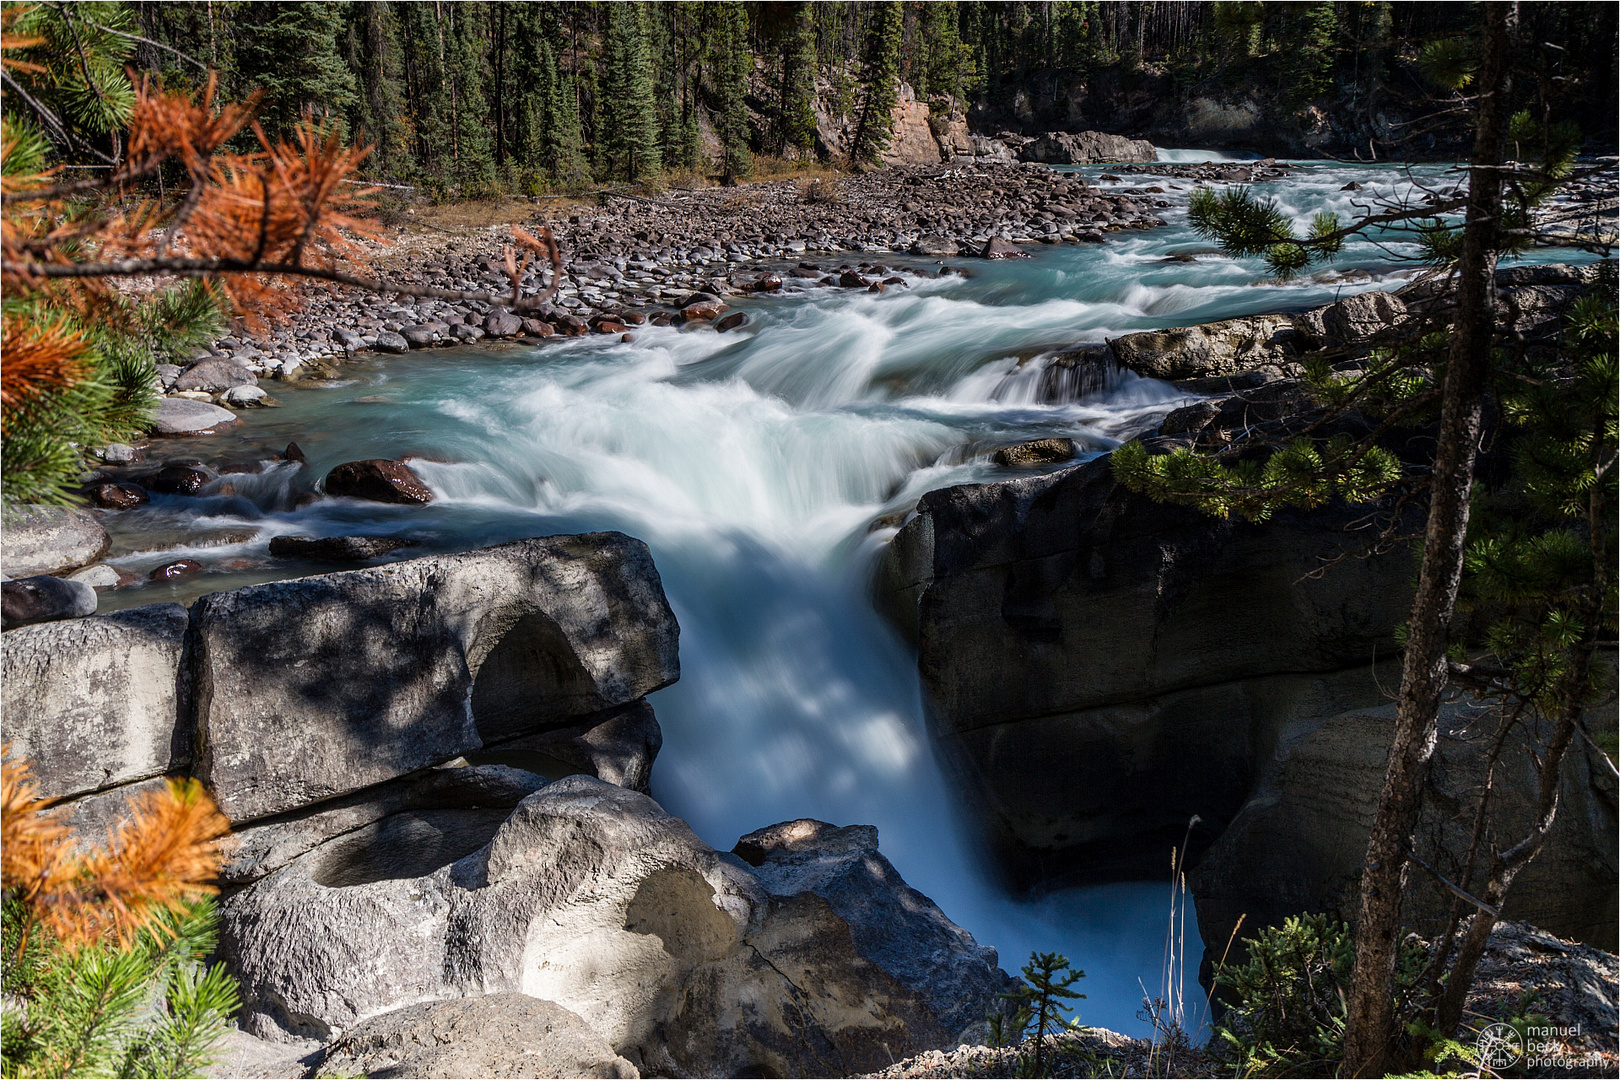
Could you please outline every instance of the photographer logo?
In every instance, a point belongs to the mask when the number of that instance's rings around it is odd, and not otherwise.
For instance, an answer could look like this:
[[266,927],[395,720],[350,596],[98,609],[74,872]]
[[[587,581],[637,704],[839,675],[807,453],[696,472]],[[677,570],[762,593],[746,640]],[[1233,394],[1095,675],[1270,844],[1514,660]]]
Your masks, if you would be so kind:
[[1509,1068],[1521,1061],[1524,1055],[1524,1044],[1519,1032],[1507,1024],[1493,1023],[1480,1030],[1476,1043],[1480,1064],[1490,1069],[1497,1070]]

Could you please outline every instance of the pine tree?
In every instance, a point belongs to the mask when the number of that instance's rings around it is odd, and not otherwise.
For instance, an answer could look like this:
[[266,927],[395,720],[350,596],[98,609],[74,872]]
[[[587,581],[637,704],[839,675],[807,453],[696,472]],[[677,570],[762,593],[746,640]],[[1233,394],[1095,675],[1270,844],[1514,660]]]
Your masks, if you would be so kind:
[[922,6],[918,30],[921,61],[914,65],[915,89],[920,99],[931,101],[942,100],[943,110],[947,115],[954,109],[972,80],[971,50],[962,42],[958,28],[959,14],[954,0],[941,0]]
[[892,137],[892,113],[897,102],[902,20],[902,6],[899,0],[885,0],[872,6],[862,74],[862,104],[851,153],[852,163],[859,165],[878,165]]
[[400,35],[412,152],[418,175],[436,185],[443,184],[448,180],[454,129],[451,86],[446,76],[444,42],[433,4],[407,3],[398,6]]
[[349,114],[349,129],[374,148],[367,164],[367,172],[388,179],[402,178],[410,173],[409,150],[403,121],[404,103],[402,91],[401,55],[393,4],[377,0],[364,0],[349,5],[345,13],[346,24],[343,40],[345,61],[357,77],[357,92]]
[[453,146],[455,177],[464,195],[482,192],[492,187],[495,179],[494,149],[489,120],[491,111],[486,91],[487,64],[485,54],[487,8],[473,3],[444,5],[449,24],[446,35],[447,60],[446,69],[451,85],[454,129]]
[[578,100],[573,77],[557,77],[551,83],[553,95],[546,108],[547,124],[545,130],[544,163],[554,182],[566,189],[582,188],[590,182],[591,175],[581,128]]
[[816,59],[813,13],[809,0],[801,0],[793,4],[787,30],[783,37],[778,115],[778,152],[785,154],[790,151],[807,152],[814,144],[817,124],[814,108]]
[[355,76],[339,53],[338,42],[343,29],[341,6],[324,0],[293,2],[269,0],[238,6],[235,14],[237,37],[236,59],[238,79],[247,87],[261,88],[266,95],[258,120],[271,139],[287,135],[307,110],[318,117],[344,118],[357,102]]
[[629,0],[611,5],[604,57],[606,95],[600,140],[611,174],[634,180],[656,174],[662,167],[658,136],[658,113],[653,91],[653,73],[643,25],[643,4]]
[[1030,1043],[1033,1047],[1027,1054],[1020,1052],[1018,1075],[1033,1077],[1051,1076],[1051,1064],[1046,1043],[1048,1037],[1078,1026],[1077,1017],[1065,1021],[1063,1014],[1068,1000],[1086,997],[1071,988],[1085,975],[1084,971],[1071,968],[1071,962],[1061,954],[1032,952],[1028,963],[1021,970],[1025,981],[1015,990],[1002,995],[1014,1007],[1010,1018],[997,1012],[990,1017],[993,1042],[997,1045]]
[[714,20],[711,63],[718,106],[716,125],[722,149],[722,174],[724,182],[733,183],[748,176],[752,170],[749,117],[745,97],[753,58],[748,46],[748,16],[743,3],[733,0],[713,4]]

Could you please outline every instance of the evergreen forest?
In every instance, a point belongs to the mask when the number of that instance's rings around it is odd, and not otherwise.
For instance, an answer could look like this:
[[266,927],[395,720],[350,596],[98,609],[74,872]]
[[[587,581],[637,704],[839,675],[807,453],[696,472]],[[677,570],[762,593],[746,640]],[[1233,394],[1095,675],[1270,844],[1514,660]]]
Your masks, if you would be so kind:
[[[1454,153],[1468,138],[1463,117],[1434,117],[1423,65],[1467,66],[1476,5],[1448,3],[1048,2],[626,2],[161,2],[82,5],[141,38],[131,59],[175,87],[217,70],[227,99],[263,91],[261,123],[271,137],[286,133],[305,110],[341,119],[351,133],[376,146],[366,170],[372,180],[424,185],[456,195],[577,189],[580,185],[699,171],[734,179],[749,174],[755,156],[877,161],[900,81],[927,107],[933,126],[963,117],[975,131],[1095,128],[1153,137],[1150,104],[1173,98],[1247,102],[1286,135],[1330,114],[1343,129],[1332,148],[1380,157]],[[1544,79],[1517,87],[1522,106],[1582,118],[1588,138],[1612,143],[1616,110],[1616,11],[1614,5],[1524,4],[1525,39],[1545,43]],[[825,138],[829,120],[847,117],[855,135],[846,147]]]

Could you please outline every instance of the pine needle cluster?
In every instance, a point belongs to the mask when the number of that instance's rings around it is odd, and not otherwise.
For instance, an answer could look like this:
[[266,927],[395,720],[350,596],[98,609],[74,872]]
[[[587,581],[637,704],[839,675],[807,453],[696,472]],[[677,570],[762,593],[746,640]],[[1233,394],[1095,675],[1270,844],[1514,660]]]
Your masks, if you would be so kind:
[[1503,491],[1481,498],[1467,553],[1464,603],[1494,614],[1482,644],[1510,672],[1515,691],[1548,717],[1582,704],[1589,692],[1587,665],[1594,640],[1616,633],[1616,489],[1617,421],[1616,304],[1611,291],[1587,295],[1572,305],[1559,354],[1533,366],[1528,376],[1505,381],[1501,395],[1502,418],[1513,435],[1511,476]]
[[1403,470],[1397,457],[1382,447],[1360,443],[1342,432],[1320,442],[1305,438],[1291,439],[1263,460],[1237,458],[1228,463],[1217,457],[1181,447],[1167,454],[1151,455],[1140,441],[1132,441],[1112,453],[1114,475],[1129,488],[1157,501],[1189,506],[1216,517],[1226,518],[1235,514],[1252,521],[1266,521],[1280,507],[1316,508],[1338,498],[1355,504],[1375,500],[1400,479]]
[[238,1004],[236,985],[221,965],[203,966],[215,943],[214,886],[226,822],[196,781],[177,782],[135,799],[105,848],[85,847],[40,798],[25,763],[6,761],[0,768],[0,890],[4,890],[0,959],[6,1004],[0,1016],[0,1053],[4,1076],[186,1076],[202,1067]]

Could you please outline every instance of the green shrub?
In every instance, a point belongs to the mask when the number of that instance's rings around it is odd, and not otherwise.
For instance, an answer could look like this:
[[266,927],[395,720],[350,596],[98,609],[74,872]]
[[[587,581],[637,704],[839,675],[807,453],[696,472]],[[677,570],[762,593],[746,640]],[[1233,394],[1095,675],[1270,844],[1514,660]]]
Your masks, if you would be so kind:
[[[1341,1060],[1349,981],[1354,958],[1354,939],[1345,924],[1318,913],[1289,917],[1281,927],[1267,927],[1247,943],[1250,957],[1244,965],[1220,969],[1214,978],[1227,997],[1227,1011],[1215,1032],[1242,1075],[1281,1076],[1333,1075],[1333,1068]],[[1409,938],[1399,953],[1396,976],[1396,1015],[1411,1012],[1411,991],[1429,958],[1424,944]]]

